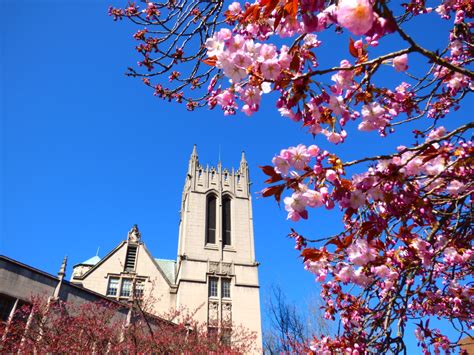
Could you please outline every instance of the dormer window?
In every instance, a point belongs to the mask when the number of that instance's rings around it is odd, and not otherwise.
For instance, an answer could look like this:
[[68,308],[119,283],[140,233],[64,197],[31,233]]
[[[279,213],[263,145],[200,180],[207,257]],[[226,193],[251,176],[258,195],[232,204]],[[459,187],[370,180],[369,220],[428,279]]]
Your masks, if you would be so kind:
[[217,200],[215,195],[208,195],[206,203],[207,206],[206,211],[206,244],[216,244],[216,202]]

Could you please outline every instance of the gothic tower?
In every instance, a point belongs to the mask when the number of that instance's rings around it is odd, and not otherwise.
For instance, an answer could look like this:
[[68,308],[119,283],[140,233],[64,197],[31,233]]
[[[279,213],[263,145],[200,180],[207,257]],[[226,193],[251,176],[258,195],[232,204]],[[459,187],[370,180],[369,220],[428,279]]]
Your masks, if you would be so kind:
[[220,161],[216,167],[202,166],[199,162],[195,145],[190,158],[182,199],[179,235],[177,269],[177,307],[184,306],[191,310],[199,309],[196,314],[197,319],[207,323],[210,331],[220,331],[225,337],[232,324],[241,325],[257,333],[257,341],[261,346],[261,330],[258,273],[258,264],[255,259],[252,210],[248,165],[243,152],[239,168],[235,170],[222,169]]

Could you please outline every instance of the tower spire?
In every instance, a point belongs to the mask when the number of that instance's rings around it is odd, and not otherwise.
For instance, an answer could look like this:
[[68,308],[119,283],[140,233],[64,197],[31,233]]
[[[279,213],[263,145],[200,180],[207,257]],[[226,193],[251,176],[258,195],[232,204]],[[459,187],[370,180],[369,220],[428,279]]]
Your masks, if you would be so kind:
[[58,277],[62,279],[63,278],[64,278],[66,271],[67,260],[67,256],[65,256],[62,262],[60,269],[58,273]]
[[196,144],[194,144],[193,149],[191,156],[190,160],[191,159],[197,159],[198,155],[197,157],[197,148]]
[[191,154],[188,166],[188,174],[189,176],[193,176],[198,165],[198,159],[197,148],[196,144],[194,144],[192,154]]
[[247,162],[245,156],[245,151],[242,151],[241,161],[240,164],[243,165],[243,164],[247,164]]

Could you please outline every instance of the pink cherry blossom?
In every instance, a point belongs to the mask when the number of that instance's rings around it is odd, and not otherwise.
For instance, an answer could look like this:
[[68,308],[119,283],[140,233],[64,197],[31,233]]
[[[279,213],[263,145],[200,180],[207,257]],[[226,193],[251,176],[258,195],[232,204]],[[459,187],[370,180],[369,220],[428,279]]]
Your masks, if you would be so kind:
[[385,127],[389,122],[387,114],[385,109],[377,102],[374,102],[363,106],[361,112],[363,117],[363,121],[359,124],[358,129],[362,131],[368,131],[381,129]]
[[372,26],[375,18],[372,6],[369,0],[340,0],[338,3],[336,12],[338,24],[346,28],[354,34],[357,35],[362,35],[368,32]]
[[264,78],[268,80],[275,80],[279,77],[281,69],[281,68],[277,59],[268,59],[270,60],[266,60],[261,64],[260,68]]
[[300,144],[296,147],[290,147],[288,150],[289,154],[290,164],[294,166],[296,168],[294,169],[303,170],[307,163],[310,161],[311,157],[309,153],[308,153],[305,145]]
[[372,261],[376,258],[377,254],[374,248],[370,247],[366,240],[362,239],[358,239],[351,245],[347,249],[349,260],[355,264],[359,266],[363,266]]
[[407,54],[403,54],[399,56],[398,56],[393,59],[393,65],[396,71],[403,72],[407,70],[408,68],[408,56]]

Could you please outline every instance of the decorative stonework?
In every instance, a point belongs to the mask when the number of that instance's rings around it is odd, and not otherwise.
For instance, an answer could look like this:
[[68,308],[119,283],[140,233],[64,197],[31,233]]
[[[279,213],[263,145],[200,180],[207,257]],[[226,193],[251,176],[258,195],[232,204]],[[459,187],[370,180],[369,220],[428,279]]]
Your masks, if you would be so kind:
[[222,325],[225,326],[230,326],[232,323],[232,305],[233,304],[225,302],[227,303],[222,303]]
[[141,237],[141,234],[138,228],[137,224],[136,223],[128,233],[128,241],[131,242],[136,242],[140,241]]
[[229,263],[222,262],[221,265],[221,273],[225,275],[230,275],[232,272],[232,265],[233,264]]
[[214,274],[219,273],[219,262],[209,262],[209,273]]
[[216,325],[214,326],[218,326],[219,320],[219,302],[217,301],[209,301],[208,318],[208,324],[211,326]]

